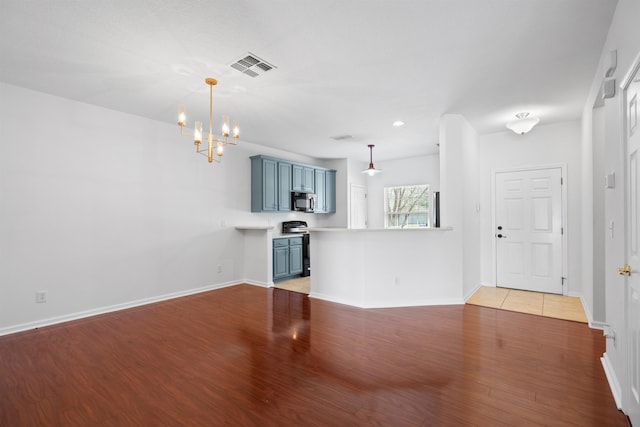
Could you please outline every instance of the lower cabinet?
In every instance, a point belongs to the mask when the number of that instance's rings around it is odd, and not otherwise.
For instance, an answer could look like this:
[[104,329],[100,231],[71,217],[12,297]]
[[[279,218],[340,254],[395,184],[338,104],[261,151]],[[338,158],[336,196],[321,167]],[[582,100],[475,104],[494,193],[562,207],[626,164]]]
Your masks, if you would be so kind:
[[301,275],[303,268],[302,237],[291,237],[287,238],[281,238],[273,239],[273,280],[277,281]]

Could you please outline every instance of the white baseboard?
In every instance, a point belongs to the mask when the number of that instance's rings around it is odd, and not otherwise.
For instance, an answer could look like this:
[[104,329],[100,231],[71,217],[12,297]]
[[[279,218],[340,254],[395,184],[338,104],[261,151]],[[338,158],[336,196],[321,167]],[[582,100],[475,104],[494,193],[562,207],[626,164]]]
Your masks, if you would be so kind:
[[2,328],[0,328],[0,336],[48,326],[98,315],[117,311],[167,300],[195,294],[245,283],[242,281],[235,281],[218,284],[167,294],[104,307],[58,316],[34,321]]
[[[463,296],[464,303],[466,303],[470,297],[482,287],[486,285],[480,284],[479,284],[476,286],[469,292]],[[496,287],[493,285],[488,285],[494,287]]]
[[622,396],[620,384],[616,376],[607,353],[605,352],[603,356],[600,359],[607,379],[615,402],[618,410],[622,410]]
[[255,286],[267,288],[273,287],[275,283],[271,282],[266,282],[250,280],[245,280],[239,283],[249,284]]
[[341,299],[315,292],[311,292],[308,297],[327,301],[351,306],[361,308],[391,308],[412,307],[423,306],[446,305],[463,305],[465,300],[456,298],[450,299],[419,300],[401,301],[391,303],[387,302],[366,302]]

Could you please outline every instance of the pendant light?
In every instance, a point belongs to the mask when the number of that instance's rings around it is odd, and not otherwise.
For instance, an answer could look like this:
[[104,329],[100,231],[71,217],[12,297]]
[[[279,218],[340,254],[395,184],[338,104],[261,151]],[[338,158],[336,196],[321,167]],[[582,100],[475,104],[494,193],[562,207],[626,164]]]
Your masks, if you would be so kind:
[[529,112],[524,112],[516,114],[516,119],[506,124],[506,127],[511,130],[517,134],[524,134],[529,132],[540,120],[539,118],[535,117],[529,117]]
[[372,150],[374,146],[373,144],[369,144],[368,146],[370,150],[370,162],[368,168],[364,170],[362,170],[362,173],[366,173],[370,176],[372,176],[378,173],[382,172],[382,170],[378,169],[375,168],[372,159]]

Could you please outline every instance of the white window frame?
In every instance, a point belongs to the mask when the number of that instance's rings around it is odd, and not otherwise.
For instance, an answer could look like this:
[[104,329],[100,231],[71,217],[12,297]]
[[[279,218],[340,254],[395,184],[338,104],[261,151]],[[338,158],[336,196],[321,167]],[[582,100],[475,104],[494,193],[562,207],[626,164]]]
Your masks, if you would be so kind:
[[[429,184],[423,183],[422,184],[406,185],[401,185],[385,187],[383,188],[384,216],[384,224],[385,228],[393,229],[410,228],[427,228],[431,226],[431,211],[430,202],[431,204],[430,196],[431,192]],[[410,211],[389,212],[389,206],[388,197],[390,190],[404,188],[411,188],[414,187],[426,187],[426,194],[424,194],[427,209],[418,211],[408,210]],[[426,220],[424,224],[420,223],[416,225],[406,224],[403,226],[391,224],[390,215],[413,215],[426,215]]]

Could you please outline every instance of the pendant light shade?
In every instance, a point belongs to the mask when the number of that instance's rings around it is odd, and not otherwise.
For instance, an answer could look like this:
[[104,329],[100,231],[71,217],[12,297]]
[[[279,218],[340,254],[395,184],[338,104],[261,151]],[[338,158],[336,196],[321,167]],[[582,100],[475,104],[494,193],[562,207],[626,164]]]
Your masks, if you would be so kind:
[[378,169],[375,168],[372,159],[372,150],[374,146],[373,144],[369,144],[368,146],[370,150],[370,161],[369,165],[367,169],[362,170],[362,173],[366,173],[370,176],[372,176],[378,173],[382,172],[382,170]]
[[516,114],[516,119],[506,124],[506,127],[512,131],[517,134],[524,134],[529,132],[533,127],[539,123],[540,119],[536,117],[529,117],[529,112],[525,112]]

